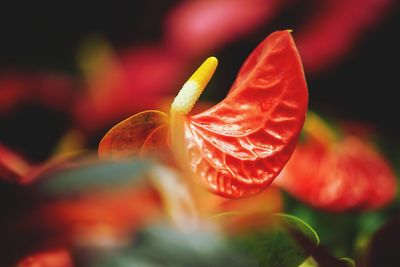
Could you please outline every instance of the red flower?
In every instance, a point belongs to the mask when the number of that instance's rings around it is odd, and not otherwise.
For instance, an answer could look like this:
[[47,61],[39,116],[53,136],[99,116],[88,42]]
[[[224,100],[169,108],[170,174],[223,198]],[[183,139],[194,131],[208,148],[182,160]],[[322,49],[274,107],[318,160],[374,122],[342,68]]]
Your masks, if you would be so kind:
[[[289,31],[280,31],[270,35],[256,48],[245,62],[227,97],[217,105],[195,116],[187,116],[217,67],[217,61],[214,57],[207,59],[185,84],[171,106],[171,138],[177,158],[194,173],[198,180],[211,191],[225,197],[237,198],[253,195],[265,189],[282,169],[293,151],[304,120],[308,100],[307,89],[300,59]],[[149,142],[153,136],[168,125],[168,115],[158,111],[146,111],[128,118],[110,130],[102,140],[99,146],[99,154],[103,157],[114,157],[136,155],[149,148],[148,144],[160,144],[160,142]],[[164,137],[170,137],[164,133]]]
[[306,70],[312,72],[321,71],[336,63],[354,47],[358,40],[366,30],[378,22],[389,9],[392,4],[392,0],[354,0],[350,1],[342,0],[332,0],[323,2],[315,1],[315,10],[304,26],[300,27],[296,38],[299,50],[303,60]]
[[85,73],[86,83],[85,93],[78,102],[74,111],[74,116],[80,128],[91,130],[107,126],[112,123],[130,114],[145,109],[153,108],[158,105],[179,82],[183,73],[185,62],[174,54],[161,47],[154,47],[150,46],[138,48],[134,48],[117,55],[107,47],[103,47],[97,43],[98,48],[93,50],[95,54],[84,54],[82,60],[81,64]]
[[298,144],[292,157],[289,161],[281,175],[276,181],[278,185],[301,200],[315,207],[336,212],[359,209],[364,210],[380,208],[393,200],[396,192],[396,179],[392,169],[379,152],[368,143],[358,137],[346,134],[343,138],[336,137],[323,122],[313,115],[309,115],[305,126],[306,136],[305,142]]

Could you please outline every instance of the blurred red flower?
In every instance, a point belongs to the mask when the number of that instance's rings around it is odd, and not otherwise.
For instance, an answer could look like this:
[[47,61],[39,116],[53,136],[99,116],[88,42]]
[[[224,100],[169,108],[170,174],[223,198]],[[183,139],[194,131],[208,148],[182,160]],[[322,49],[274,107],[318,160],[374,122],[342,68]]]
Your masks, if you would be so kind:
[[172,50],[189,58],[201,56],[215,50],[221,46],[247,34],[255,30],[275,16],[281,6],[286,1],[266,0],[205,0],[195,1],[183,1],[172,9],[168,14],[165,24],[165,44]]
[[160,105],[163,99],[168,96],[171,91],[178,88],[183,78],[185,67],[185,61],[161,46],[156,46],[148,45],[141,47],[136,47],[117,54],[107,46],[107,44],[95,43],[91,54],[84,52],[81,57],[81,65],[84,72],[86,83],[84,93],[78,101],[74,109],[74,117],[81,129],[95,130],[104,127],[138,111],[145,109],[153,109]]
[[[281,11],[297,5],[301,5],[301,1],[249,0],[209,0],[207,1],[184,1],[171,10],[166,20],[165,41],[170,48],[189,57],[195,57],[214,50],[225,44],[252,32],[278,18]],[[317,72],[322,71],[340,61],[356,44],[365,32],[379,22],[390,9],[393,4],[393,0],[357,0],[353,1],[339,0],[331,0],[323,2],[315,1],[309,4],[309,15],[303,23],[291,26],[295,31],[295,38],[307,72]]]
[[381,208],[394,199],[396,192],[396,179],[392,168],[379,152],[368,142],[354,135],[346,134],[342,137],[338,137],[319,119],[314,115],[310,114],[305,125],[305,141],[298,144],[292,157],[275,183],[299,199],[315,207],[329,211],[340,212],[351,210],[367,210]]
[[327,1],[315,1],[315,7],[313,12],[304,25],[300,25],[298,34],[296,36],[296,41],[305,67],[307,71],[314,72],[322,71],[330,66],[335,64],[349,52],[354,47],[364,32],[371,28],[380,21],[389,10],[393,3],[391,0],[354,0],[350,1],[342,0],[331,0]]
[[68,251],[61,249],[51,250],[44,252],[36,253],[29,256],[23,259],[17,263],[16,267],[73,267],[74,265],[72,261],[71,257]]

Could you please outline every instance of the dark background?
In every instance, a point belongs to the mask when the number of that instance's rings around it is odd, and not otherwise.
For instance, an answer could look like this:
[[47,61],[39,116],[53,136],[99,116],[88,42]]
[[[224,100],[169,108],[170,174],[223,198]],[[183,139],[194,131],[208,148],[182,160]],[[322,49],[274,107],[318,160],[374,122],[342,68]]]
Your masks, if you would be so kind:
[[[93,2],[79,1],[10,1],[0,7],[0,70],[51,70],[77,75],[76,52],[81,41],[90,34],[100,34],[106,37],[114,47],[121,49],[137,44],[161,42],[163,30],[163,22],[167,11],[179,1],[163,1],[99,1]],[[395,0],[396,4],[380,23],[366,31],[351,51],[335,65],[318,74],[306,73],[310,94],[310,108],[318,112],[343,119],[365,122],[373,125],[384,139],[398,147],[400,130],[399,110],[400,102],[398,97],[400,69],[398,63],[400,59],[400,45],[399,38],[400,20],[399,3]],[[60,135],[69,125],[69,118],[63,114],[52,113],[37,107],[23,107],[10,117],[0,119],[0,141],[18,149],[38,160],[44,159]],[[219,58],[220,66],[211,86],[223,88],[205,94],[205,98],[217,101],[223,97],[227,91],[244,59],[255,46],[270,33],[275,30],[293,28],[296,39],[296,26],[306,19],[311,9],[310,1],[301,1],[290,8],[283,11],[271,22],[245,37],[226,45],[213,53]]]

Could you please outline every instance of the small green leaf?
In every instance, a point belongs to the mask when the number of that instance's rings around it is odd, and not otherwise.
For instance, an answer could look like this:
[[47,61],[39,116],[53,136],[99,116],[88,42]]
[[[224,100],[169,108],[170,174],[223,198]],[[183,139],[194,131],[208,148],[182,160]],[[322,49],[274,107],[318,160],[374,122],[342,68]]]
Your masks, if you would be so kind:
[[296,242],[292,237],[287,227],[289,226],[309,238],[313,244],[318,245],[319,239],[315,231],[307,224],[300,219],[291,215],[281,214],[275,214],[271,216],[271,220],[277,221],[264,229],[257,229],[252,232],[243,234],[233,239],[233,246],[239,250],[245,252],[251,257],[257,259],[259,266],[278,267],[289,267],[298,266],[304,262],[309,256]]
[[312,257],[307,258],[301,265],[298,266],[301,267],[319,267],[318,265]]
[[307,223],[301,219],[295,216],[287,214],[281,213],[279,213],[274,215],[281,219],[281,220],[289,226],[299,231],[306,236],[314,243],[318,246],[320,242],[319,237],[315,230]]
[[344,262],[345,263],[350,267],[356,267],[355,261],[353,259],[345,257],[341,258],[339,260]]
[[[305,260],[299,267],[321,267],[314,259],[313,257],[310,257]],[[351,267],[356,267],[355,261],[349,258],[343,257],[345,258],[341,258],[338,260],[346,264],[346,266]]]

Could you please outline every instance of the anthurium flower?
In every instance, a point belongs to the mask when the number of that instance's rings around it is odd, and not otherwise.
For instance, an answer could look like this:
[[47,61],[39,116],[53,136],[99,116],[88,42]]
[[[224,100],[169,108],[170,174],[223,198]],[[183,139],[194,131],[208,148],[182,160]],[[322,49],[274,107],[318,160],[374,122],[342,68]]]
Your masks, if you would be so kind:
[[214,49],[234,39],[242,36],[255,29],[270,19],[274,17],[284,1],[268,0],[269,1],[259,0],[219,0],[207,1],[198,0],[194,1],[183,1],[176,6],[169,12],[166,20],[165,39],[166,45],[175,51],[189,57],[196,57]]
[[186,62],[181,58],[163,47],[149,44],[138,47],[133,47],[119,53],[115,51],[103,40],[88,41],[83,47],[79,57],[80,64],[84,77],[83,93],[74,107],[74,117],[80,129],[95,130],[109,125],[132,113],[158,105],[178,83],[182,77]]
[[296,197],[308,204],[328,211],[365,210],[380,208],[392,201],[396,192],[396,179],[392,169],[384,157],[369,143],[356,135],[346,134],[341,137],[337,136],[326,123],[314,114],[310,113],[305,124],[305,141],[298,144],[292,157],[275,183]]
[[215,106],[197,115],[188,115],[206,85],[217,67],[217,59],[213,57],[207,59],[185,84],[171,105],[170,115],[157,111],[142,112],[127,119],[110,130],[100,142],[98,154],[102,157],[112,157],[136,155],[141,151],[148,149],[151,145],[160,143],[159,138],[154,138],[166,125],[170,124],[170,137],[174,152],[180,162],[194,173],[197,180],[213,192],[225,197],[238,198],[253,195],[265,189],[279,173],[293,152],[304,121],[308,101],[307,88],[300,59],[290,32],[286,30],[275,32],[265,39],[250,55],[239,72],[238,76],[226,98]]
[[379,22],[390,9],[394,1],[388,0],[355,0],[351,1],[341,0],[324,1],[323,5],[320,1],[315,1],[315,11],[311,15],[304,25],[300,27],[297,37],[297,44],[305,66],[307,71],[314,72],[320,71],[332,65],[349,52],[364,32]]

